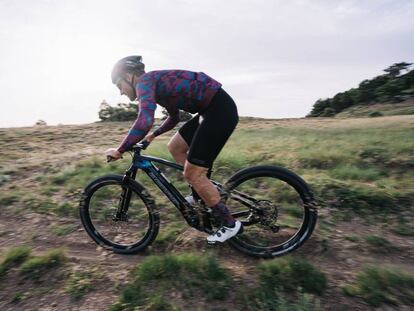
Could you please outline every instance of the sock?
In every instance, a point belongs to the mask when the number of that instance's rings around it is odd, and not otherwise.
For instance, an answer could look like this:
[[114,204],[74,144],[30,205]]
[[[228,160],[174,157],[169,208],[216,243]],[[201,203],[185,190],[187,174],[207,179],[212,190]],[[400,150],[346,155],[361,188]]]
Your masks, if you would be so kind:
[[220,202],[214,206],[211,207],[214,213],[220,217],[223,221],[224,226],[229,227],[234,227],[235,225],[235,220],[228,209],[224,203]]

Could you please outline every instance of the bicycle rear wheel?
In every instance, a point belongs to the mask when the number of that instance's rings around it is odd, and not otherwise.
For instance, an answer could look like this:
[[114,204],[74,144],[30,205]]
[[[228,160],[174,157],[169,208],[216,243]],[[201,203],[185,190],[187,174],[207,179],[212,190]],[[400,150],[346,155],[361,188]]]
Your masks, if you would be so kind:
[[304,243],[311,235],[316,223],[317,218],[316,205],[309,187],[299,176],[286,169],[274,166],[258,166],[239,171],[225,184],[226,194],[226,203],[235,218],[241,221],[244,226],[244,232],[229,240],[230,245],[246,254],[258,257],[269,258],[283,255],[294,250]]
[[[134,181],[129,181],[127,185],[122,182],[123,176],[115,175],[109,175],[97,179],[90,183],[85,189],[80,204],[80,215],[83,226],[90,237],[98,244],[117,253],[129,254],[136,253],[145,249],[155,238],[158,232],[159,226],[159,215],[155,208],[154,200],[150,197],[143,187]],[[127,204],[121,203],[127,199]]]

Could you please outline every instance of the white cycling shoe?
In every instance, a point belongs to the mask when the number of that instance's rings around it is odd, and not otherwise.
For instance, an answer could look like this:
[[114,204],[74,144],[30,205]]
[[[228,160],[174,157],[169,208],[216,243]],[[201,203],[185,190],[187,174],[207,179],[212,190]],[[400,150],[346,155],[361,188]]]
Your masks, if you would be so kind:
[[218,242],[222,243],[238,234],[238,233],[242,233],[243,229],[242,223],[236,219],[235,226],[230,228],[230,227],[223,226],[217,230],[214,234],[208,236],[207,238],[208,244],[214,244]]

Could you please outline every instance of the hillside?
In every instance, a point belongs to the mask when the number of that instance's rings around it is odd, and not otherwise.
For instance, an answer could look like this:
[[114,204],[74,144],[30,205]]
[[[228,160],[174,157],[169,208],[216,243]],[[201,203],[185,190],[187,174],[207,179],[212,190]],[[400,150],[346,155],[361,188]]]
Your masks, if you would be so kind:
[[[151,247],[142,254],[129,256],[115,255],[100,248],[88,237],[81,226],[77,211],[79,196],[84,186],[95,177],[110,173],[121,173],[128,167],[131,158],[127,155],[122,160],[108,165],[102,155],[105,149],[117,146],[129,128],[130,122],[113,122],[82,125],[44,126],[0,129],[0,306],[2,310],[276,310],[412,310],[414,287],[414,116],[407,115],[370,118],[315,118],[275,120],[252,118],[242,118],[236,131],[215,164],[214,179],[223,181],[240,168],[260,164],[280,165],[297,172],[311,185],[321,205],[317,227],[311,239],[290,256],[269,260],[260,260],[242,255],[227,245],[208,247],[202,234],[188,228],[175,209],[160,192],[154,192],[161,219],[160,234]],[[144,153],[171,159],[165,146],[172,132],[158,138]],[[180,174],[167,176],[185,188]]]
[[[307,117],[331,117],[340,114],[343,116],[374,116],[387,115],[410,114],[414,113],[413,101],[414,95],[414,69],[410,69],[411,63],[402,62],[396,63],[383,70],[386,73],[373,78],[362,81],[358,86],[337,94],[331,98],[319,99],[315,102],[311,111]],[[406,109],[401,109],[397,103],[403,103]],[[386,114],[381,113],[386,110]],[[356,110],[356,114],[352,113]]]

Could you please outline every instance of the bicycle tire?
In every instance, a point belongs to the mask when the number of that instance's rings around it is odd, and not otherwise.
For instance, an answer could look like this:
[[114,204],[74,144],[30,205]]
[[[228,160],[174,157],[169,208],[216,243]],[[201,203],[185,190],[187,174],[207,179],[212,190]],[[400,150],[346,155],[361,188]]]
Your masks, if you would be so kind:
[[[284,168],[276,166],[256,166],[241,170],[235,173],[224,185],[225,191],[229,196],[238,186],[248,181],[263,177],[270,177],[287,184],[295,190],[302,201],[303,215],[302,223],[296,234],[290,239],[284,243],[270,247],[260,247],[248,243],[242,239],[242,234],[236,236],[229,240],[229,244],[234,248],[250,256],[265,258],[271,258],[281,256],[293,251],[302,245],[311,235],[315,227],[317,219],[317,205],[310,189],[304,180],[296,174]],[[237,218],[236,214],[233,215]]]
[[[95,242],[104,248],[120,254],[134,254],[142,251],[153,242],[157,235],[159,230],[159,215],[154,200],[145,189],[145,188],[134,180],[129,180],[127,184],[123,183],[123,176],[119,175],[106,175],[96,179],[86,186],[81,197],[79,210],[81,222],[87,233]],[[122,244],[112,241],[98,230],[97,224],[91,216],[92,199],[98,190],[110,185],[115,185],[121,187],[125,187],[130,189],[132,194],[142,201],[145,206],[146,212],[148,215],[148,228],[145,232],[144,236],[138,241],[134,243]]]

